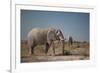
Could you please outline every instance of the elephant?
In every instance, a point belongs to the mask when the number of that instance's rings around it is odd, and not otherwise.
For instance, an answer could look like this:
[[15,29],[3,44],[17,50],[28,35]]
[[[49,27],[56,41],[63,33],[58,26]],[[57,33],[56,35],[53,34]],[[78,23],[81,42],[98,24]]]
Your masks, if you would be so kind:
[[48,52],[48,50],[52,44],[53,46],[53,51],[55,55],[54,41],[56,41],[57,40],[62,42],[63,54],[64,52],[64,38],[63,34],[60,29],[50,28],[34,28],[30,31],[29,32],[27,36],[28,45],[29,49],[29,53],[30,55],[34,54],[34,47],[38,45],[45,45],[45,54],[49,53]]
[[70,36],[69,35],[68,45],[71,46],[73,45],[73,38]]

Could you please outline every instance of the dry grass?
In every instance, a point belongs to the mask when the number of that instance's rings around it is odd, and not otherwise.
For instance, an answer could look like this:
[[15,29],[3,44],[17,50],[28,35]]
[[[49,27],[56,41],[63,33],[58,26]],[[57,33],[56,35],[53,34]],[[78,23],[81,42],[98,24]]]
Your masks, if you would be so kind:
[[28,49],[27,42],[25,41],[21,41],[21,62],[35,62],[50,61],[61,61],[76,60],[82,60],[89,59],[89,43],[75,43],[71,46],[68,46],[67,42],[65,43],[64,54],[63,56],[62,53],[62,46],[60,42],[59,44],[56,40],[55,45],[55,57],[54,55],[52,47],[52,45],[48,51],[48,55],[47,53],[48,56],[45,55],[45,48],[44,50],[45,46],[43,45],[39,45],[34,48],[34,55],[33,55],[29,57],[28,54]]

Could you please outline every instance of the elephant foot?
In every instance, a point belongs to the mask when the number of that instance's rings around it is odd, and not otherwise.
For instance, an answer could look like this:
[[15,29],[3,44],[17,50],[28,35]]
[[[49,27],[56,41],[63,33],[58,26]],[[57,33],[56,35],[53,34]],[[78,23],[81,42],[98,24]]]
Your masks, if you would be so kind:
[[28,55],[29,56],[31,56],[32,55],[30,51]]
[[28,55],[29,56],[33,56],[31,55],[35,54],[30,51]]
[[52,55],[55,56],[55,54]]
[[48,53],[45,53],[45,56],[48,56]]
[[53,56],[55,56],[55,52],[54,50]]
[[29,54],[28,53],[27,57],[31,57],[33,55]]

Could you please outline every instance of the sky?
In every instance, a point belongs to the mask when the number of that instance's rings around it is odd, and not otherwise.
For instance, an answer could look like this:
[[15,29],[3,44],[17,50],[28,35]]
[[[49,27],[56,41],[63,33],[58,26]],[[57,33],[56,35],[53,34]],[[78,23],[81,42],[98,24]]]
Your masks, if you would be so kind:
[[63,33],[64,37],[68,40],[68,37],[71,36],[72,36],[74,40],[81,41],[88,41],[89,43],[89,16],[90,18],[89,13],[75,12],[60,12],[56,11],[58,12],[54,11],[44,11],[28,10],[21,10],[21,39],[24,40],[27,38],[27,35],[30,30],[34,28],[47,28],[51,27],[53,28],[60,29]]

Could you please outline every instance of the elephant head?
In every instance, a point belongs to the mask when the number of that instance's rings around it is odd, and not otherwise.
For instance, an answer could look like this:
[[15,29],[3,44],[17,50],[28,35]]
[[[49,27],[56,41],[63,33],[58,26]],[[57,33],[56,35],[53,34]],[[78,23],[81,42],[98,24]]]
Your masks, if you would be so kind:
[[60,29],[59,28],[56,32],[56,39],[59,40],[63,41],[64,39],[63,33],[62,33]]
[[[63,55],[64,53],[64,38],[63,34],[60,29],[51,29],[53,30],[49,30],[47,34],[47,44],[46,48],[47,46],[46,50],[46,54],[48,50],[49,45],[50,47],[52,43],[54,46],[54,41],[56,41],[57,40],[62,42]],[[53,46],[53,50],[55,54],[55,50]]]
[[50,41],[48,40],[56,41],[54,40],[59,40],[63,41],[64,39],[63,33],[62,33],[60,29],[50,29],[47,34],[47,40]]

